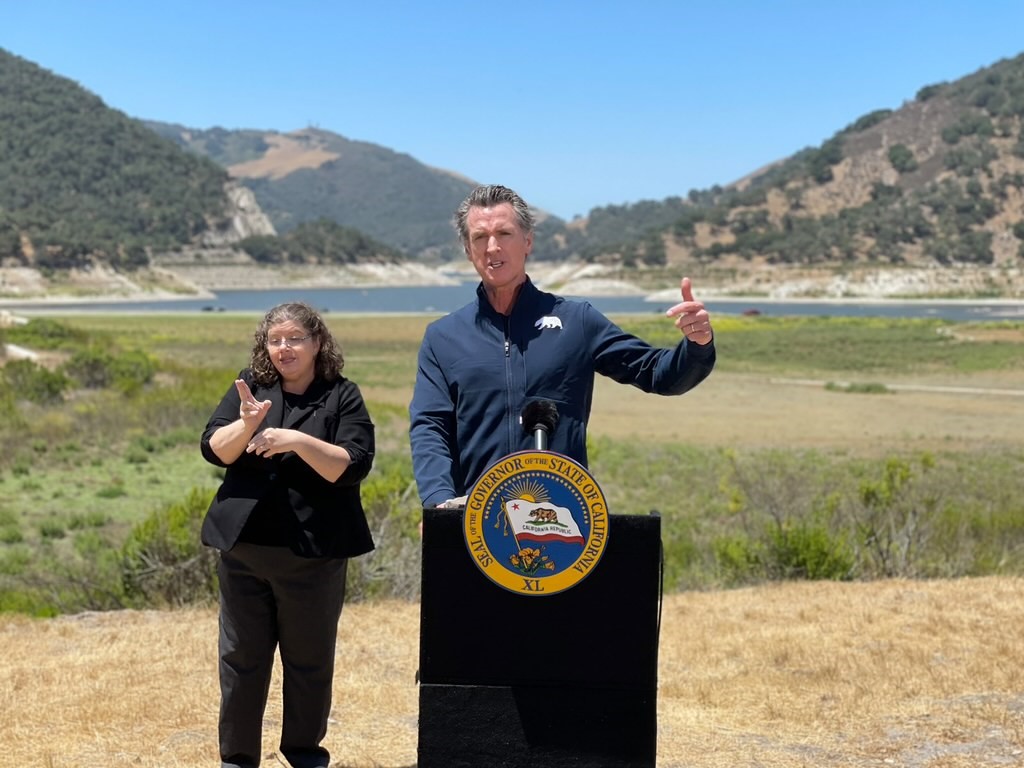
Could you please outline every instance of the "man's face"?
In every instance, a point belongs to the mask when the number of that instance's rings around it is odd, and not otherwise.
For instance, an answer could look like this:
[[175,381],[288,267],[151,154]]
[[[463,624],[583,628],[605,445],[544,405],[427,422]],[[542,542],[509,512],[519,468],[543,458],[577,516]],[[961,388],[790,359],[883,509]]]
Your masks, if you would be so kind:
[[511,204],[502,203],[492,207],[471,207],[467,219],[468,242],[466,246],[467,255],[486,287],[497,289],[516,286],[525,279],[525,264],[532,247],[532,234],[525,233],[521,227]]

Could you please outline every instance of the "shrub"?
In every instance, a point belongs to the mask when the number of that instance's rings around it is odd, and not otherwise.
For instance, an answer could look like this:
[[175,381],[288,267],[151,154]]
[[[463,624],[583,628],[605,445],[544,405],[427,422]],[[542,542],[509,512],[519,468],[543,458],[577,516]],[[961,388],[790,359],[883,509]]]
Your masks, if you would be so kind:
[[[872,201],[886,206],[896,204],[902,195],[901,187],[885,184],[881,182],[877,182],[872,185],[871,196]],[[886,222],[884,220],[875,226],[885,226]]]
[[810,153],[807,158],[808,172],[819,183],[823,184],[833,180],[832,166],[838,164],[843,158],[842,137],[835,137],[822,144],[821,148]]
[[87,337],[85,333],[71,328],[57,321],[45,318],[37,318],[31,320],[23,326],[17,326],[7,329],[7,335],[10,342],[38,350],[47,350],[62,349],[83,343]]
[[[0,422],[10,428],[17,428],[23,421],[15,400],[14,393],[11,388],[4,386],[0,392]],[[0,382],[6,381],[4,375],[0,371]]]
[[861,481],[853,515],[853,522],[859,536],[860,549],[872,575],[883,577],[915,577],[921,575],[921,555],[930,547],[942,500],[942,494],[938,486],[928,482],[936,460],[929,454],[922,454],[915,463],[903,458],[889,458],[877,478],[866,478]]
[[771,545],[768,551],[769,559],[766,570],[771,577],[776,579],[845,580],[852,578],[856,562],[855,552],[843,535],[832,535],[825,524],[819,521],[788,521],[772,531],[769,538]]
[[864,131],[882,122],[890,116],[894,111],[890,109],[879,109],[862,116],[857,119],[854,123],[847,127],[846,131],[853,133]]
[[93,511],[85,514],[73,514],[69,520],[68,527],[72,530],[77,530],[102,527],[108,523],[110,519],[106,513],[98,511]]
[[266,263],[281,263],[285,248],[283,241],[276,236],[262,235],[254,235],[241,240],[233,246],[237,250],[241,250],[248,254],[254,261]]
[[65,528],[62,523],[55,521],[44,521],[39,526],[40,535],[45,539],[61,539],[65,537],[66,533]]
[[377,547],[374,551],[351,562],[348,575],[347,590],[350,599],[357,600],[381,597],[416,598],[419,592],[420,566],[420,545],[418,528],[422,513],[411,468],[411,461],[407,455],[381,455],[376,459],[374,469],[361,486],[362,503]]
[[106,352],[93,348],[77,351],[63,366],[65,373],[81,387],[98,389],[108,387],[114,377],[111,370],[113,361],[112,356]]
[[842,384],[838,384],[834,382],[828,382],[825,386],[826,390],[862,394],[891,394],[892,390],[883,383],[875,382],[857,382]]
[[193,488],[182,502],[170,505],[153,513],[134,528],[120,549],[121,571],[125,594],[129,599],[150,606],[177,606],[216,599],[216,553],[200,543],[201,522],[213,498],[214,490]]
[[156,370],[155,362],[150,356],[140,350],[130,350],[117,356],[113,364],[113,384],[116,389],[127,394],[135,393],[145,385],[151,382]]
[[58,372],[54,372],[28,359],[11,361],[0,372],[0,378],[20,398],[44,405],[61,401],[69,383],[66,377]]
[[134,393],[152,380],[156,367],[152,359],[143,352],[135,350],[124,352],[115,356],[103,350],[89,348],[75,353],[64,365],[64,371],[82,387],[97,389],[111,387],[128,394]]
[[902,144],[895,144],[888,150],[888,159],[893,168],[900,173],[911,172],[917,169],[917,163],[913,153],[909,148]]
[[12,547],[0,553],[0,576],[16,576],[21,574],[28,568],[34,558],[27,547]]
[[0,543],[7,544],[13,544],[20,543],[25,539],[21,531],[17,526],[10,525],[6,525],[0,528]]
[[151,455],[138,445],[133,445],[128,447],[124,454],[124,460],[130,464],[144,464],[149,462]]
[[718,578],[728,586],[767,580],[803,579],[808,580],[847,580],[853,577],[856,566],[856,552],[842,533],[833,534],[824,522],[817,520],[809,521],[787,518],[779,525],[770,524],[755,537],[734,534],[716,538],[712,544]]
[[947,264],[959,262],[990,264],[994,261],[994,255],[991,248],[992,232],[968,232],[960,237],[950,238],[935,238],[925,243],[924,253],[942,264]]
[[735,535],[716,538],[712,544],[715,563],[718,571],[718,577],[726,586],[731,586],[764,580],[763,559],[760,546],[746,537]]
[[998,152],[990,144],[978,142],[971,146],[958,147],[950,150],[945,157],[945,168],[954,171],[960,176],[966,177],[987,169],[990,164],[998,157]]
[[967,113],[961,116],[956,123],[944,127],[941,132],[942,140],[951,145],[955,145],[963,137],[976,135],[983,137],[991,137],[996,131],[990,118],[986,115],[975,113]]
[[733,527],[739,530],[713,540],[714,559],[719,578],[730,584],[769,579],[848,579],[853,577],[856,566],[856,551],[840,524],[838,513],[840,495],[834,489],[827,465],[819,463],[820,458],[810,453],[802,457],[774,451],[754,456],[739,456],[727,452],[728,468],[720,483],[720,493],[728,497]]

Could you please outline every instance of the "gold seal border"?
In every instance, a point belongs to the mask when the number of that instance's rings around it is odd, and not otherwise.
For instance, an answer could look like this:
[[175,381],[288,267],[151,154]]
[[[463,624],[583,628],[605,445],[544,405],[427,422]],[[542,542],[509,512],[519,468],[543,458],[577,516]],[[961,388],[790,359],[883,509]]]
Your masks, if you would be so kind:
[[[542,596],[556,594],[574,586],[585,578],[597,565],[607,546],[609,520],[606,501],[598,483],[582,465],[568,457],[548,451],[524,451],[511,454],[496,462],[484,472],[468,493],[463,523],[465,544],[474,562],[487,577],[500,586],[519,595]],[[577,560],[558,574],[550,576],[526,576],[507,567],[490,551],[483,533],[484,514],[498,489],[509,481],[528,473],[546,473],[564,481],[578,493],[590,517],[590,531]]]

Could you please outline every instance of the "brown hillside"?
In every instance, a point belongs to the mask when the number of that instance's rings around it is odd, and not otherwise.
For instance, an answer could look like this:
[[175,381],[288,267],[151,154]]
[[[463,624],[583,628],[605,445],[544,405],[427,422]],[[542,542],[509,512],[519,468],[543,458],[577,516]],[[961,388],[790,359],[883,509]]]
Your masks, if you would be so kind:
[[234,178],[261,178],[280,179],[297,170],[319,168],[324,164],[338,158],[339,154],[328,150],[318,141],[316,135],[301,131],[288,134],[268,133],[263,140],[270,146],[263,156],[257,159],[229,166],[227,170]]
[[[677,267],[694,262],[713,268],[737,265],[842,269],[866,267],[886,269],[971,267],[1018,275],[1024,267],[1024,55],[997,63],[954,82],[926,87],[896,109],[881,109],[858,118],[817,147],[807,148],[724,187],[691,191],[681,208],[679,199],[593,210],[583,229],[589,239],[602,238],[582,246],[601,262],[637,250],[631,242],[649,240],[652,230],[663,233],[665,250],[646,260]],[[965,286],[960,295],[1017,295],[1014,278],[1003,284],[997,274],[989,287]]]

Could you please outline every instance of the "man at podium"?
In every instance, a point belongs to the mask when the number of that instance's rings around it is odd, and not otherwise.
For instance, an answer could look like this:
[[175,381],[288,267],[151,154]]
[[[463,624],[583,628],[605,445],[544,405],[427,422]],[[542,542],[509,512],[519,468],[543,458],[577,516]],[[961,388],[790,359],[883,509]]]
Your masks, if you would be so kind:
[[518,422],[525,404],[541,398],[556,404],[559,423],[546,447],[587,467],[586,430],[591,408],[595,372],[656,395],[680,395],[701,383],[713,369],[716,357],[711,319],[703,303],[694,299],[690,278],[681,279],[681,302],[665,312],[684,336],[674,348],[657,348],[621,329],[586,301],[572,300],[538,290],[526,273],[526,262],[533,246],[534,218],[526,203],[515,191],[495,184],[476,187],[456,210],[454,223],[466,255],[481,278],[475,301],[428,325],[419,351],[417,376],[410,408],[410,434],[414,472],[423,507],[461,507],[471,486],[485,469],[505,455],[531,447],[531,439]]

